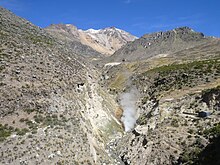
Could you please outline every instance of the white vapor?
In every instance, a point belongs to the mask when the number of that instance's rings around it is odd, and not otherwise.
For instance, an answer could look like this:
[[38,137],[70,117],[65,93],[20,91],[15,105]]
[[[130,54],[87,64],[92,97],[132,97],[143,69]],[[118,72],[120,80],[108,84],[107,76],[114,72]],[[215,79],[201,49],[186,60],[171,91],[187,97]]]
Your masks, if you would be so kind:
[[127,132],[133,129],[136,123],[137,117],[137,111],[136,102],[137,102],[139,97],[139,93],[137,89],[134,87],[132,87],[129,92],[128,92],[121,94],[120,99],[120,103],[123,110],[123,115],[121,119],[122,123],[123,122],[125,129],[126,133]]

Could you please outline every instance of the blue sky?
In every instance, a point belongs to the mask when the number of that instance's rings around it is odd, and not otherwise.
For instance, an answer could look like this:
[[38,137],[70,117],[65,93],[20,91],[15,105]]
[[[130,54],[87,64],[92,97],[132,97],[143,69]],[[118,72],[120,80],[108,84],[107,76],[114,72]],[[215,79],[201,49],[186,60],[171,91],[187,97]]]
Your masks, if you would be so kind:
[[41,27],[45,27],[51,24],[64,23],[73,24],[81,29],[87,29],[91,28],[98,29],[113,26],[127,31],[139,37],[144,34],[159,31],[168,30],[182,26],[188,26],[197,31],[202,32],[206,35],[220,37],[220,0],[92,0],[19,0],[0,0],[0,5],[10,10],[16,14],[24,18]]

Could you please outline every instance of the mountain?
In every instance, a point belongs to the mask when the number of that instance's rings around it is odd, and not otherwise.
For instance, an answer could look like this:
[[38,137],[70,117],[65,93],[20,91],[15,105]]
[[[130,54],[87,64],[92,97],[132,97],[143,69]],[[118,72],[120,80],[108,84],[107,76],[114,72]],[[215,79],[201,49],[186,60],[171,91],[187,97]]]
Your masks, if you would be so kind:
[[15,15],[4,8],[0,7],[0,100],[0,151],[1,155],[0,164],[85,164],[112,164],[118,161],[114,158],[109,156],[105,150],[105,146],[113,137],[121,135],[122,129],[120,122],[114,116],[114,110],[117,109],[118,105],[105,89],[102,89],[97,82],[99,73],[83,56],[75,54],[73,50],[67,45],[48,34],[46,31]]
[[72,49],[74,53],[79,55],[83,56],[92,60],[95,60],[96,58],[100,58],[104,57],[101,53],[86,45],[81,43],[79,36],[79,33],[76,27],[72,25],[67,25],[60,24],[56,25],[52,25],[44,30],[46,30],[48,32],[55,38],[60,41],[62,41],[63,44],[68,45],[68,47]]
[[181,27],[169,31],[152,33],[153,34],[147,34],[136,40],[127,44],[117,51],[111,56],[108,59],[108,61],[115,61],[119,62],[123,60],[128,61],[142,60],[145,59],[161,54],[161,55],[165,55],[194,47],[195,46],[205,43],[210,42],[215,39],[209,37],[205,37],[203,33],[196,32],[190,28],[188,27]]
[[[80,39],[81,31],[72,25],[54,25],[53,30],[42,29],[4,9],[0,6],[0,127],[0,164],[40,164],[44,165],[53,164],[78,164],[99,165],[110,164],[127,165],[146,164],[153,165],[208,164],[219,165],[220,112],[220,39],[206,36],[187,27],[177,28],[173,30],[145,35],[123,46],[111,56],[103,60],[102,54],[97,62],[104,63],[103,67],[95,67],[92,63],[99,53],[88,46],[81,43]],[[90,38],[102,39],[101,34],[112,36],[118,36],[113,27],[101,30],[90,30],[82,32]]]
[[96,51],[103,54],[110,55],[127,43],[131,41],[133,41],[138,38],[120,29],[113,27],[111,27],[103,29],[96,30],[92,29],[86,30],[76,29],[78,28],[70,24],[54,24],[44,29],[47,31],[51,34],[56,36],[61,39],[65,39],[69,41],[79,42],[90,47]]

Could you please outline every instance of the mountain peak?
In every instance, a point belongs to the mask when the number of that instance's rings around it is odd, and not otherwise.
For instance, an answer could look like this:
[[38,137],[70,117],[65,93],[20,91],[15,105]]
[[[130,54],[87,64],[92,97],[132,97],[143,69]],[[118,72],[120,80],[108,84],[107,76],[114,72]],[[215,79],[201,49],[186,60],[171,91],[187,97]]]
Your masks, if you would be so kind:
[[115,27],[105,27],[107,28],[99,29],[95,29],[91,28],[87,30],[83,31],[89,33],[99,33],[105,31],[115,31],[113,32],[118,31],[124,31]]
[[182,33],[199,33],[197,32],[191,28],[186,26],[182,26],[184,27],[178,27],[172,30],[175,32]]
[[119,29],[113,26],[112,27],[108,27],[103,30],[119,30]]
[[161,40],[171,38],[175,36],[179,37],[180,38],[184,38],[186,39],[188,37],[194,39],[192,38],[197,39],[195,38],[199,39],[204,38],[204,34],[199,32],[194,31],[192,28],[185,26],[181,27],[179,27],[172,30],[164,31],[157,32],[143,35],[141,38],[144,38],[149,40],[154,39],[159,40],[157,39]]
[[78,29],[77,27],[71,24],[53,24],[46,28],[49,32],[54,33],[55,32],[60,34],[69,40],[77,40],[83,44],[89,46],[95,50],[103,54],[108,54],[108,55],[112,54],[117,50],[126,44],[128,42],[133,41],[138,38],[137,37],[132,35],[129,33],[125,31],[112,26],[113,27],[109,27],[97,30],[92,28],[87,30]]
[[123,59],[130,60],[132,61],[138,59],[142,59],[151,57],[157,54],[168,54],[171,52],[181,51],[181,50],[193,47],[207,41],[207,38],[203,36],[205,35],[203,33],[197,32],[190,28],[185,26],[186,27],[179,27],[172,30],[156,32],[154,33],[146,34],[140,38],[131,43],[126,45],[117,51],[112,57],[112,59],[117,60],[116,62],[120,61]]
[[107,54],[112,54],[126,44],[128,42],[133,41],[138,38],[137,37],[132,35],[129,33],[123,30],[119,29],[115,27],[108,27],[106,28],[97,30],[91,29],[85,31],[89,37],[90,36],[94,41],[91,47],[98,48],[95,50],[100,51],[102,51],[102,53]]
[[94,29],[90,28],[90,29],[84,31],[84,32],[89,33],[97,33],[101,30],[99,28],[98,30]]
[[129,33],[123,30],[112,26],[113,27],[108,27],[101,30],[105,31],[118,32],[128,33],[129,35]]
[[193,31],[193,29],[187,26],[181,26],[183,27],[178,27],[173,30],[180,30],[189,31]]

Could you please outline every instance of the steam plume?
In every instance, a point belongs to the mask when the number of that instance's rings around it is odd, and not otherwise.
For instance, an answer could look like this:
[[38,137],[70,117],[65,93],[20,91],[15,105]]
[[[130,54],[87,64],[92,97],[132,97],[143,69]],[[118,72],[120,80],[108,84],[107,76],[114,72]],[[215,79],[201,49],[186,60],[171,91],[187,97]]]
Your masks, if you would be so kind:
[[136,123],[137,118],[137,114],[136,103],[139,97],[139,93],[136,87],[132,87],[129,92],[128,92],[121,94],[120,99],[120,103],[122,107],[123,111],[123,115],[121,119],[121,120],[124,124],[125,130],[127,132],[133,129]]

